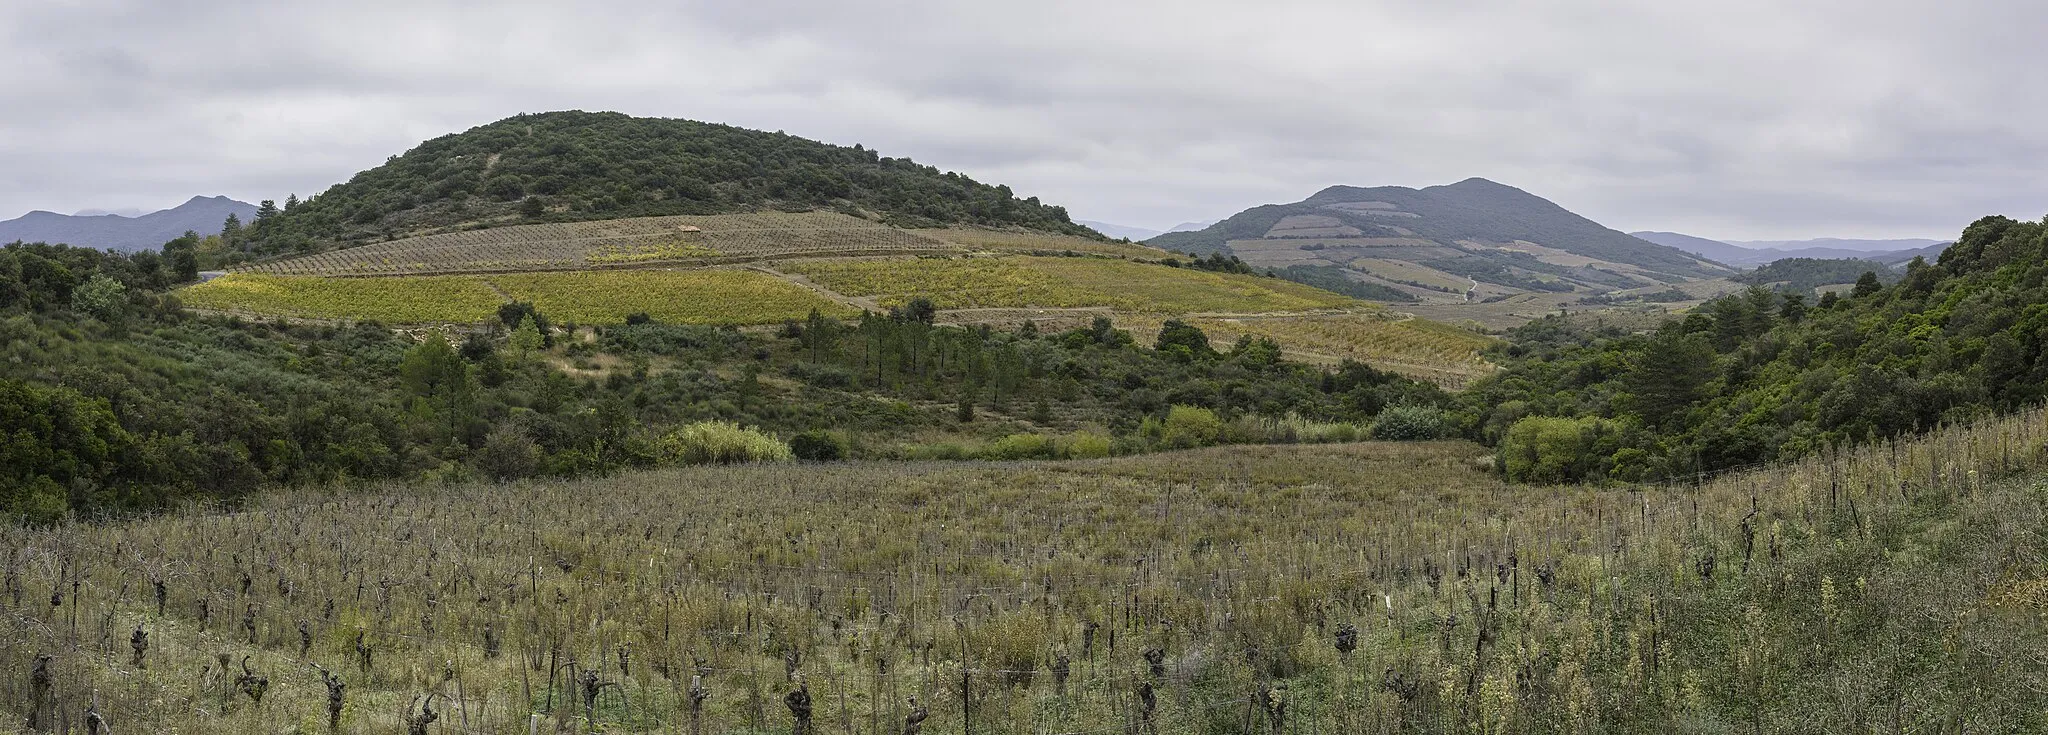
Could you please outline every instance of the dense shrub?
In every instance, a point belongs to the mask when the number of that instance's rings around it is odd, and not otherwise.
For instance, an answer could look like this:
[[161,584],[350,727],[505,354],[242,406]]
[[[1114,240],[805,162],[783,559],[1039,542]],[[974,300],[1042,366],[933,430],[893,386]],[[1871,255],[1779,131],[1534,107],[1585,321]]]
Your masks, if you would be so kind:
[[990,445],[983,453],[988,459],[1007,460],[1034,459],[1051,459],[1058,458],[1059,452],[1052,437],[1041,434],[1025,433],[1009,435]]
[[1603,468],[1603,459],[1613,453],[1618,431],[1613,422],[1597,418],[1528,417],[1514,423],[1500,444],[1500,466],[1510,481],[1536,483],[1565,483],[1591,476]]
[[1173,405],[1158,429],[1158,441],[1165,446],[1172,448],[1189,448],[1207,446],[1217,443],[1223,434],[1224,425],[1214,412],[1208,409],[1182,405]]
[[1061,441],[1061,453],[1071,459],[1091,459],[1108,457],[1114,453],[1114,442],[1109,436],[1081,430],[1066,437]]
[[492,430],[474,458],[476,470],[485,476],[500,482],[533,476],[540,467],[540,448],[520,430],[514,427],[505,426]]
[[659,449],[664,460],[684,464],[725,464],[786,461],[795,458],[790,447],[769,434],[734,423],[722,421],[708,421],[689,424],[670,434],[660,442]]
[[792,438],[789,444],[790,452],[798,459],[808,461],[825,462],[838,461],[844,458],[846,451],[845,444],[833,433],[821,430],[813,430],[801,433]]
[[1444,437],[1447,422],[1444,411],[1433,407],[1411,406],[1395,406],[1382,411],[1372,424],[1370,434],[1373,439],[1385,441],[1421,441],[1437,439]]

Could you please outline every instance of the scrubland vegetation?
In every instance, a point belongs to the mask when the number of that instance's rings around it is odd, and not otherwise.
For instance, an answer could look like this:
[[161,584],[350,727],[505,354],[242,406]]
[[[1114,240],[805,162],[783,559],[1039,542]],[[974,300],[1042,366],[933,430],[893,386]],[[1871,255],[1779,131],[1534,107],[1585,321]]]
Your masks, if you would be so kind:
[[[2041,304],[2048,303],[2048,220],[2030,223],[1989,216],[1969,226],[1935,264],[1916,259],[1893,286],[1868,273],[1844,296],[1825,294],[1818,299],[1759,287],[1711,301],[1644,331],[1586,316],[1551,316],[1512,331],[1497,357],[1506,369],[1464,393],[1474,422],[1467,435],[1503,446],[1503,455],[1532,461],[1507,466],[1512,477],[1536,482],[1584,479],[1634,481],[1743,467],[2022,409],[2048,399],[2048,348]],[[1520,474],[1517,467],[1544,468],[1534,474]]]

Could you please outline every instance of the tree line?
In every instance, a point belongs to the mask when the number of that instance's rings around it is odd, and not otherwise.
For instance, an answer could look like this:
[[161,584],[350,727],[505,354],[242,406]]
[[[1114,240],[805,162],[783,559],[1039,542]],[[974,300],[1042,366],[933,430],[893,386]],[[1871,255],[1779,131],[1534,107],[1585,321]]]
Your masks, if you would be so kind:
[[776,457],[801,449],[807,459],[1103,455],[1227,441],[1326,440],[1356,437],[1391,406],[1407,409],[1385,429],[1404,439],[1441,434],[1451,397],[1435,387],[1355,363],[1323,368],[1286,361],[1269,339],[1213,347],[1198,328],[1172,321],[1149,343],[1105,320],[1065,331],[939,325],[929,300],[845,321],[815,315],[768,333],[658,323],[641,315],[612,326],[561,324],[528,304],[508,304],[491,325],[451,332],[409,332],[380,325],[263,321],[187,312],[172,289],[197,277],[194,236],[131,255],[36,243],[0,246],[0,330],[8,344],[0,380],[0,513],[22,520],[143,511],[191,500],[235,499],[266,487],[400,480],[587,476],[695,457],[732,457],[707,444],[774,441]]

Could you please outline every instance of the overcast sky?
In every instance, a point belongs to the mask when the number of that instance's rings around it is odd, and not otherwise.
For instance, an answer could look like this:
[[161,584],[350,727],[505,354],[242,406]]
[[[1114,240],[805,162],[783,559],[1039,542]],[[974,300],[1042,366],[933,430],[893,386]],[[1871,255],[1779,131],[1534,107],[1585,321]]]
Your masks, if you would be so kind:
[[29,211],[169,207],[201,193],[249,200],[315,193],[422,141],[517,113],[576,108],[721,122],[876,148],[1066,205],[1075,217],[1162,229],[1179,221],[1217,219],[1256,204],[1298,200],[1329,184],[1424,186],[1478,176],[1521,187],[1620,230],[1663,229],[1721,238],[1948,237],[1983,213],[2038,219],[2048,206],[2048,53],[2042,12],[2031,2],[1853,0],[1260,2],[1086,0],[838,2],[264,2],[0,0],[0,219]]

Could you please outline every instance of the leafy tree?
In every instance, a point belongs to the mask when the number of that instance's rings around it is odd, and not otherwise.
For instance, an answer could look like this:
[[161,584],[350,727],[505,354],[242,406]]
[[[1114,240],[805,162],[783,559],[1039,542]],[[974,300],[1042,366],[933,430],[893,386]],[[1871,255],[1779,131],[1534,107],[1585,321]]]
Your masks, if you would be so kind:
[[1205,333],[1198,328],[1176,319],[1169,319],[1164,322],[1155,344],[1155,349],[1161,352],[1179,355],[1184,359],[1207,359],[1216,357],[1216,353],[1210,345]]
[[903,322],[913,322],[926,325],[930,325],[935,322],[937,310],[934,303],[928,298],[922,297],[911,298],[901,309],[892,309],[891,318],[896,321]]
[[1858,298],[1870,296],[1882,290],[1883,286],[1875,272],[1867,271],[1857,278],[1852,291],[1852,296]]
[[1682,409],[1702,397],[1702,392],[1714,375],[1716,354],[1703,335],[1673,331],[1662,332],[1638,353],[1624,383],[1633,399],[1632,403],[1636,413],[1652,424],[1661,424],[1677,416]]
[[469,368],[445,337],[438,332],[429,334],[426,340],[406,352],[399,366],[400,383],[412,395],[430,398],[445,398],[467,390],[469,377]]
[[45,387],[10,379],[0,379],[0,513],[37,524],[58,520],[70,507],[69,487],[112,479],[124,464],[123,457],[132,450],[133,438],[120,426],[107,401],[91,399],[65,387]]
[[187,232],[185,235],[166,243],[162,249],[163,255],[162,260],[172,283],[189,283],[197,280],[199,268],[197,253],[199,239],[195,233]]
[[1787,294],[1779,310],[1779,317],[1786,322],[1796,324],[1804,319],[1807,309],[1805,302],[1805,296],[1800,294]]
[[94,275],[74,291],[72,298],[75,308],[103,321],[112,322],[118,320],[125,311],[127,289],[118,281],[101,273]]
[[539,329],[534,315],[525,315],[513,331],[509,338],[509,345],[523,358],[544,347],[545,340]]

